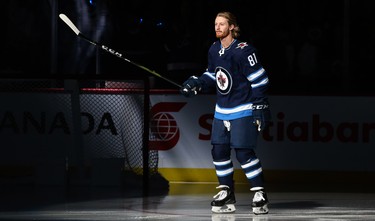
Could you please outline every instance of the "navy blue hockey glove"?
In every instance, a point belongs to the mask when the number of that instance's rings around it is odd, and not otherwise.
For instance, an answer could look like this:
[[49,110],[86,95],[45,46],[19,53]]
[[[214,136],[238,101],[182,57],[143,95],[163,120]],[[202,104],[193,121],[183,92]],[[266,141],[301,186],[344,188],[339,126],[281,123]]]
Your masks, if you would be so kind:
[[258,131],[262,131],[269,126],[269,124],[271,120],[271,114],[268,102],[263,102],[259,103],[256,103],[252,105],[252,109],[254,121],[252,122],[258,127]]
[[197,95],[199,91],[201,91],[203,83],[199,78],[195,76],[190,76],[189,79],[184,82],[180,90],[180,93],[186,97],[191,97]]

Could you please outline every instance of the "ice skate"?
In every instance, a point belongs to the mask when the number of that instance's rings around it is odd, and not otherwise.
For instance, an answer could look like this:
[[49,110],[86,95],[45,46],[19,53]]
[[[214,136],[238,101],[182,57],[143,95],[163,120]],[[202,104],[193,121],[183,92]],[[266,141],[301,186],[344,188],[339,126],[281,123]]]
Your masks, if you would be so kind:
[[267,196],[265,192],[261,190],[260,190],[256,192],[255,193],[252,204],[252,209],[254,214],[257,215],[262,214],[266,214],[269,212],[268,205],[268,200]]
[[217,194],[213,197],[214,199],[211,203],[212,208],[212,212],[217,213],[232,213],[236,210],[234,205],[236,202],[234,193],[228,186],[224,185],[221,185],[215,188],[220,189],[221,189],[218,194]]

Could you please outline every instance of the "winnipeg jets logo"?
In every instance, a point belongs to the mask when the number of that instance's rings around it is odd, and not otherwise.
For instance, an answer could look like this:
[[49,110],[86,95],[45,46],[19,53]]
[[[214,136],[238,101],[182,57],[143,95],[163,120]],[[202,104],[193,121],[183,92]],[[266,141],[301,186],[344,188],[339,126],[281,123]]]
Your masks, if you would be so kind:
[[229,93],[231,89],[232,85],[232,80],[231,76],[227,70],[221,67],[217,67],[215,71],[216,75],[216,79],[217,87],[219,92],[224,95]]
[[217,82],[218,86],[222,89],[226,87],[228,82],[228,81],[226,77],[221,70],[218,73]]
[[240,48],[243,49],[245,47],[249,45],[245,42],[242,42],[238,44],[236,48]]

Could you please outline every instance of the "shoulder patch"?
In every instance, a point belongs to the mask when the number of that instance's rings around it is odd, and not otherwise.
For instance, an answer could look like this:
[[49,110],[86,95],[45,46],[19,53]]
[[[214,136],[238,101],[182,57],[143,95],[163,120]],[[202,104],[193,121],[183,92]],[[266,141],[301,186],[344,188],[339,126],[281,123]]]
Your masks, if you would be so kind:
[[243,48],[248,46],[247,42],[240,42],[239,44],[238,42],[236,49],[239,48],[243,49]]

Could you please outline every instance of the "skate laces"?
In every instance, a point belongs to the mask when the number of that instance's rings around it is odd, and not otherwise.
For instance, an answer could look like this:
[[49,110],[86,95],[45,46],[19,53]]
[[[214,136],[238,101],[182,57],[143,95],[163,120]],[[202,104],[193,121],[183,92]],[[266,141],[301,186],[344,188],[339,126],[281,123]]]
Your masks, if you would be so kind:
[[261,191],[257,191],[257,193],[256,191],[253,199],[253,202],[256,202],[265,201],[265,199],[263,195],[263,192]]
[[218,189],[223,189],[220,191],[214,196],[212,197],[216,200],[222,200],[226,198],[228,194],[227,188],[228,190],[229,188],[229,187],[225,185],[221,185],[215,188]]

